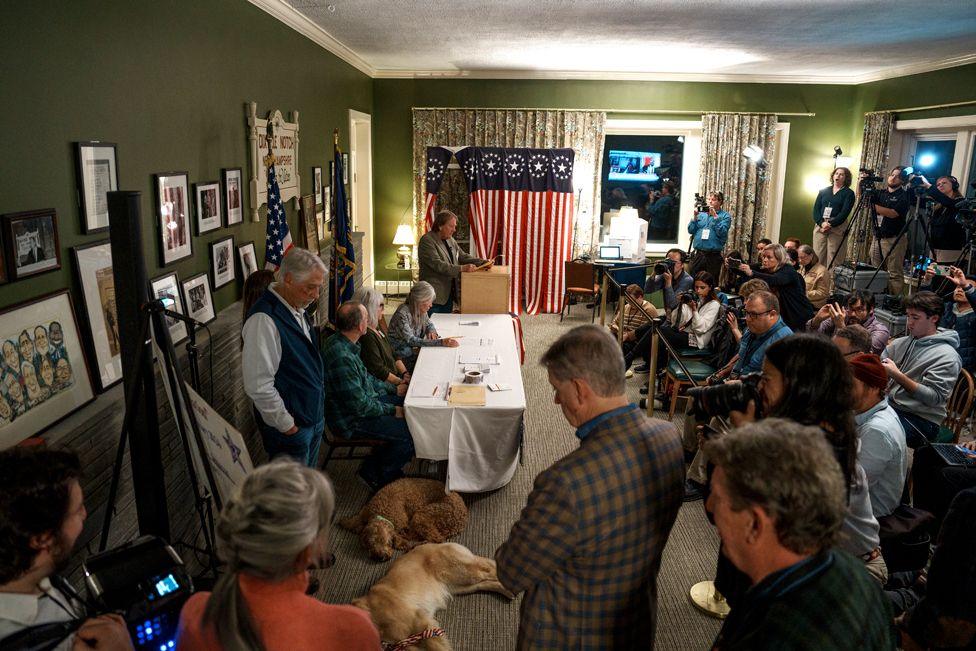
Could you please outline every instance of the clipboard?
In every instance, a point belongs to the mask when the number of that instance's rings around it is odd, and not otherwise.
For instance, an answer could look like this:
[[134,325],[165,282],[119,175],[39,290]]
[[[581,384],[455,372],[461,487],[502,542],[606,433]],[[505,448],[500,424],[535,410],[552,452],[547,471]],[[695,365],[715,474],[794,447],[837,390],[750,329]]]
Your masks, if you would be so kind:
[[486,406],[486,391],[484,385],[462,384],[450,385],[447,401],[451,406]]

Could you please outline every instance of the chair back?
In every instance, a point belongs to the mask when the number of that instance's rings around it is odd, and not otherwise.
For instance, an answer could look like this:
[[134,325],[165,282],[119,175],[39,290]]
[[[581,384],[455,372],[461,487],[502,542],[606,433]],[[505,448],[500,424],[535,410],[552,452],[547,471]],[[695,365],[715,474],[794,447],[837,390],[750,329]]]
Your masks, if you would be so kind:
[[565,261],[565,285],[567,290],[576,289],[580,289],[592,292],[594,287],[594,265],[590,263],[569,261]]
[[962,429],[970,415],[974,399],[974,378],[967,370],[962,369],[952,392],[949,397],[947,404],[947,413],[942,426],[952,431],[953,437],[952,443],[958,443]]

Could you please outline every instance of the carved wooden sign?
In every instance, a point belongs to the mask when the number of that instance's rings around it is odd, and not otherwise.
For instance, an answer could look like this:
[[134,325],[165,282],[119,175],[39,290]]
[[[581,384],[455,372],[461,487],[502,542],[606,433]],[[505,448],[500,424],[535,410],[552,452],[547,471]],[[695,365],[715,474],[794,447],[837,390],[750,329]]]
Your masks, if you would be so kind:
[[267,131],[270,122],[273,136],[273,152],[276,159],[275,170],[283,203],[294,198],[296,211],[299,207],[300,191],[300,173],[298,163],[299,137],[299,111],[291,111],[291,122],[285,122],[281,112],[277,110],[269,112],[267,119],[257,118],[257,104],[252,102],[246,105],[248,124],[249,155],[250,161],[249,192],[252,222],[260,222],[261,207],[267,203],[267,171],[264,158],[268,155]]

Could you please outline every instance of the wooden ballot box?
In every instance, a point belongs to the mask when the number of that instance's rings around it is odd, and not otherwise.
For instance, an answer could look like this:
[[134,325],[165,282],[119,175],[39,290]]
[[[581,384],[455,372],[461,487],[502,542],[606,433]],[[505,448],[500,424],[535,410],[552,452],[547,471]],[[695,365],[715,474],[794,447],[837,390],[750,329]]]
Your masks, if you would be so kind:
[[509,312],[509,297],[511,277],[509,266],[494,266],[487,270],[465,273],[461,273],[461,295],[460,299],[461,313],[476,314],[500,314]]

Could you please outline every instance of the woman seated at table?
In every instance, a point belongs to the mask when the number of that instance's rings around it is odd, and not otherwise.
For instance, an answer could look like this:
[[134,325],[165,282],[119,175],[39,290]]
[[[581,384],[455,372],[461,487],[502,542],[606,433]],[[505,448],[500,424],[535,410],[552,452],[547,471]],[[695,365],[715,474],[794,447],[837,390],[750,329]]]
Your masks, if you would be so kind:
[[409,380],[409,375],[403,362],[395,356],[388,338],[379,326],[385,303],[384,295],[374,288],[363,287],[354,294],[353,300],[358,301],[366,307],[368,326],[366,333],[359,339],[360,356],[368,372],[375,377],[396,386]]
[[429,346],[438,346],[457,347],[460,343],[454,338],[440,338],[428,315],[428,311],[432,306],[436,291],[427,281],[418,281],[411,289],[404,304],[397,308],[389,323],[388,337],[394,356],[402,361],[408,371],[412,371],[417,359],[418,348]]
[[[703,271],[695,274],[694,287],[694,297],[685,294],[679,295],[679,306],[673,310],[668,323],[663,324],[658,328],[659,333],[674,349],[693,348],[700,350],[708,348],[713,333],[719,324],[718,319],[721,307],[714,277],[709,272]],[[666,361],[667,347],[662,344],[658,349],[658,369],[663,371]]]

